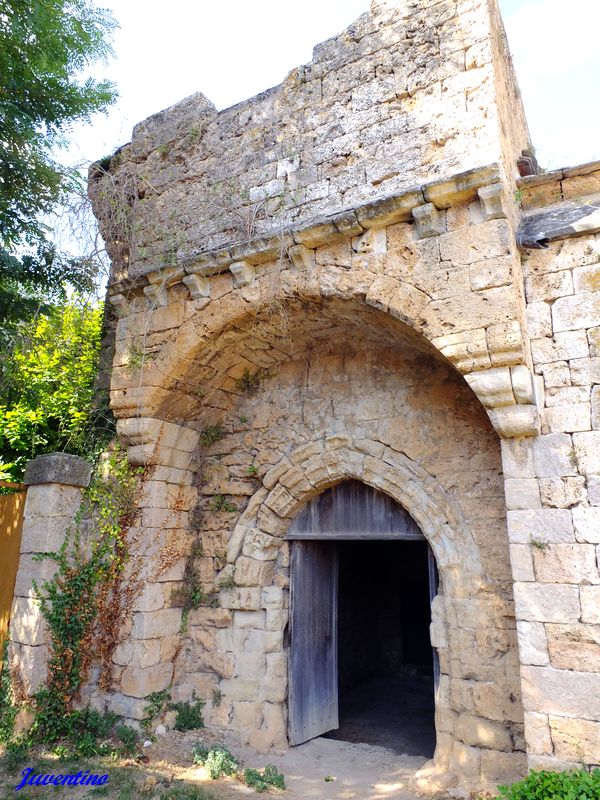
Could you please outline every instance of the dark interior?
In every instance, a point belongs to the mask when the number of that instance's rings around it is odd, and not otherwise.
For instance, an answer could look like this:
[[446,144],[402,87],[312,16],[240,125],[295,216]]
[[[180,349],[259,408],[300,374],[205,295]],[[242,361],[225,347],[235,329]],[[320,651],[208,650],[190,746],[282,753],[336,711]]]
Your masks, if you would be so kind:
[[335,739],[380,745],[401,753],[431,757],[435,747],[433,657],[429,636],[430,606],[427,544],[423,541],[339,541],[338,661],[340,728],[326,735]]

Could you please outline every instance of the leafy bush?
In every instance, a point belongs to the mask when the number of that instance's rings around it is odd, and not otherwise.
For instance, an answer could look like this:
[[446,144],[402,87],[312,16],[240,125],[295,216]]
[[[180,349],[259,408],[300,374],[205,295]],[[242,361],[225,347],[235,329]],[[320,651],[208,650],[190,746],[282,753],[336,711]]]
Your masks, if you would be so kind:
[[123,746],[122,750],[126,754],[134,754],[138,741],[138,733],[132,728],[126,725],[122,725],[116,728],[116,734]]
[[183,786],[175,786],[160,795],[160,800],[216,800],[212,793],[201,787],[190,785]]
[[10,674],[7,653],[9,643],[5,641],[2,652],[2,662],[0,665],[0,743],[7,743],[12,737],[17,708],[12,701],[12,694],[10,684]]
[[15,772],[27,758],[30,750],[30,742],[25,738],[23,737],[18,739],[14,739],[6,743],[5,752],[5,762],[8,772]]
[[191,702],[181,702],[171,704],[170,708],[177,711],[177,715],[174,728],[179,731],[186,731],[205,727],[202,713],[205,703],[201,700],[196,700],[194,695]]
[[238,762],[226,747],[221,745],[216,745],[209,749],[200,745],[198,745],[193,748],[192,754],[194,763],[205,767],[211,779],[215,780],[225,775],[233,775],[237,772],[238,766]]
[[547,771],[533,772],[525,779],[510,786],[500,786],[498,800],[598,800],[600,796],[600,769],[595,769],[591,773],[583,770],[579,770],[571,772],[553,772]]
[[99,358],[103,310],[101,305],[92,306],[75,298],[38,316],[22,328],[12,351],[3,354],[0,361],[0,478],[20,482],[27,461],[40,454],[62,450],[87,457],[95,447],[94,436],[90,428],[94,399],[94,384]]
[[254,788],[257,793],[267,792],[272,788],[277,788],[285,791],[286,786],[284,776],[277,769],[274,765],[267,765],[262,771],[252,768],[247,768],[244,772],[244,781],[249,787]]

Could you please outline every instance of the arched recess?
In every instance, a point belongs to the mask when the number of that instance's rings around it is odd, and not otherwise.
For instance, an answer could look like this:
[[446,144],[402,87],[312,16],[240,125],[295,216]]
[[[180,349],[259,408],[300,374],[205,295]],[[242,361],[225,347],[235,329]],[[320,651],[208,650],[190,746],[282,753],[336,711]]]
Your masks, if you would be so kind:
[[[198,311],[193,302],[174,304],[180,323],[166,334],[152,329],[153,314],[166,311],[162,309],[136,312],[127,321],[127,335],[116,344],[120,350],[115,361],[111,399],[117,417],[146,416],[184,423],[195,416],[208,404],[226,408],[231,393],[235,394],[235,380],[244,369],[266,368],[302,350],[306,331],[296,323],[313,309],[326,320],[328,308],[337,307],[333,315],[338,322],[350,312],[354,332],[362,336],[378,329],[394,344],[401,341],[454,367],[467,378],[501,435],[531,434],[535,413],[531,377],[520,356],[499,354],[499,361],[491,360],[481,319],[473,319],[472,326],[478,329],[478,346],[454,334],[455,324],[442,313],[440,303],[401,277],[394,258],[385,263],[391,274],[325,264],[299,270],[276,264],[263,268],[250,284],[234,289],[229,275],[213,277],[219,290],[214,299],[203,301]],[[142,371],[128,367],[128,348],[145,352]],[[493,363],[521,364],[515,378],[509,367],[491,368]],[[209,398],[198,397],[199,387],[210,387]],[[227,363],[219,363],[218,354],[228,353]],[[219,370],[232,380],[219,380]],[[513,311],[506,309],[507,320]],[[468,316],[469,305],[463,311]]]

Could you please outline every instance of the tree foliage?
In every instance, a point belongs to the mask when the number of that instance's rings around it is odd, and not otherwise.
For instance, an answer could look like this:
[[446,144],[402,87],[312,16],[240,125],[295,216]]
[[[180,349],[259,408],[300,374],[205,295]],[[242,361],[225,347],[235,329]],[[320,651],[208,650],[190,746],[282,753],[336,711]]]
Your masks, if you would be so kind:
[[94,436],[91,430],[94,413],[94,385],[100,350],[103,310],[100,304],[93,306],[74,299],[40,314],[20,332],[17,342],[3,359],[0,379],[0,478],[20,481],[27,460],[43,453],[63,450],[84,456],[90,455],[94,445]]
[[69,127],[73,122],[89,119],[91,114],[105,110],[115,98],[115,90],[111,82],[95,80],[85,74],[93,63],[110,53],[110,36],[115,23],[108,11],[96,8],[90,0],[0,0],[0,346],[6,348],[13,339],[20,321],[30,319],[39,309],[47,311],[49,303],[65,299],[65,283],[82,293],[91,290],[98,268],[87,258],[75,258],[59,253],[49,241],[43,216],[54,210],[59,202],[80,187],[82,179],[77,170],[64,167],[56,161],[57,148],[66,143]]
[[92,63],[110,53],[108,38],[115,24],[108,12],[94,7],[88,0],[0,0],[0,246],[9,249],[24,242],[34,243],[44,236],[38,217],[52,208],[74,176],[54,161],[53,150],[62,143],[69,124],[77,120],[88,119],[92,113],[106,109],[115,97],[114,87],[108,81],[97,81],[81,75]]

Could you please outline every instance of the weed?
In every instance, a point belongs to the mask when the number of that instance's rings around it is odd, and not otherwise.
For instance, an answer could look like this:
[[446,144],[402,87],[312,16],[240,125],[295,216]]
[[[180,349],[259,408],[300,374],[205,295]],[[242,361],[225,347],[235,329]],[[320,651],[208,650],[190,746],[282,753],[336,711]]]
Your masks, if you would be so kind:
[[544,551],[548,546],[548,542],[531,537],[530,544],[535,548],[541,551]]
[[225,590],[233,590],[237,588],[237,583],[232,575],[223,579],[219,584],[219,588]]
[[122,725],[116,728],[116,734],[123,746],[123,753],[127,755],[132,755],[136,750],[138,742],[138,736],[137,731],[130,727],[125,725]]
[[212,702],[213,706],[218,707],[220,706],[223,699],[223,694],[221,690],[217,688],[214,688],[212,694]]
[[199,442],[202,447],[208,447],[221,439],[225,436],[225,432],[220,425],[205,426],[200,433]]
[[548,800],[566,800],[566,798],[594,798],[600,796],[600,769],[595,769],[590,772],[579,770],[571,772],[553,772],[547,771],[531,772],[527,778],[510,786],[500,786],[498,800],[534,800],[539,797]]
[[227,500],[225,496],[221,494],[216,494],[213,498],[210,505],[210,510],[215,512],[224,511],[230,513],[236,512],[237,510],[236,506],[235,506]]
[[250,787],[255,789],[259,793],[267,792],[271,788],[275,788],[285,790],[286,786],[284,777],[277,769],[274,765],[267,765],[262,771],[248,767],[244,772],[244,782]]
[[256,476],[258,471],[256,466],[254,465],[249,465],[246,471],[248,475],[252,477]]
[[267,370],[261,368],[252,374],[246,367],[243,372],[242,376],[235,381],[235,385],[237,389],[245,394],[252,395],[256,393],[262,380],[266,378],[271,377],[271,373]]
[[243,415],[239,417],[239,420],[241,424],[247,424],[248,422],[249,421],[247,416]]
[[204,788],[187,784],[182,784],[172,787],[160,795],[160,800],[216,800],[215,796]]
[[192,751],[192,755],[194,764],[204,766],[208,773],[211,779],[215,780],[225,775],[233,775],[237,772],[238,766],[238,762],[226,747],[221,745],[216,745],[209,749],[201,745],[196,745]]
[[202,713],[205,703],[201,700],[197,699],[194,693],[191,701],[174,703],[170,705],[171,709],[177,711],[177,715],[174,728],[179,731],[185,731],[198,729],[204,727],[204,722]]
[[6,743],[5,752],[5,762],[8,772],[16,772],[18,769],[27,758],[30,750],[30,742],[24,737],[12,740]]
[[142,727],[145,731],[149,731],[152,720],[159,716],[162,712],[167,704],[170,700],[170,691],[166,689],[161,691],[153,693],[147,696],[144,711],[144,717],[141,722]]
[[514,193],[515,204],[520,205],[521,203],[523,198],[523,194],[522,190],[518,189],[516,189]]

